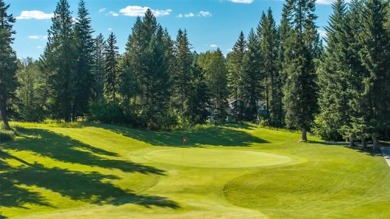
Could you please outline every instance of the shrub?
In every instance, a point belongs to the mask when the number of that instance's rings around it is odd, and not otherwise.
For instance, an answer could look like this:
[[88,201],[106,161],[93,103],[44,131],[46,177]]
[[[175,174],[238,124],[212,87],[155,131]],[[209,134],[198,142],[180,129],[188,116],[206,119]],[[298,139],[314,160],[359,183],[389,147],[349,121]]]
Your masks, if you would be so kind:
[[91,104],[89,115],[91,120],[106,123],[118,123],[120,124],[126,122],[126,120],[123,112],[119,104],[115,103],[95,103]]

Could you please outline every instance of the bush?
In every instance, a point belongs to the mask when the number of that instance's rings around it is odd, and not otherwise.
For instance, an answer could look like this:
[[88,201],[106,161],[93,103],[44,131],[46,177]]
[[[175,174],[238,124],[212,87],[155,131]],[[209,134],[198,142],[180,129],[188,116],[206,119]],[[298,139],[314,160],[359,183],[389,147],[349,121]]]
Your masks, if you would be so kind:
[[0,143],[7,141],[12,140],[15,138],[15,134],[14,131],[10,130],[0,130]]
[[126,120],[123,112],[119,104],[115,103],[93,103],[91,105],[89,114],[92,121],[97,121],[105,123],[117,123],[122,124],[126,122]]

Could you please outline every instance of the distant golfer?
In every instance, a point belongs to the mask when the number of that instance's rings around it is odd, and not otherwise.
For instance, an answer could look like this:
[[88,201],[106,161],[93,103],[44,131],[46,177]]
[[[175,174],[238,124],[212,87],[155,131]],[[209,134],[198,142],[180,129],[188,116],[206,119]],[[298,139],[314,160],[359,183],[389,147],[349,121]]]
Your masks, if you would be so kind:
[[184,145],[185,143],[186,145],[187,139],[187,137],[184,136],[182,140]]

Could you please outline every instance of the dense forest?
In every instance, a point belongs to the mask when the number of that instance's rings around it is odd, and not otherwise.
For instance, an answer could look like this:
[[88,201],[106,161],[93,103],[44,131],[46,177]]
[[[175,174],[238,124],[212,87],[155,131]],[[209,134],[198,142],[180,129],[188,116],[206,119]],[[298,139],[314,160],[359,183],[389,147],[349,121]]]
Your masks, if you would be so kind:
[[346,139],[350,142],[372,140],[375,147],[379,139],[390,139],[390,25],[388,0],[353,0],[347,4],[344,0],[336,0],[333,4],[333,11],[326,28],[326,37],[321,38],[316,27],[315,0],[287,0],[284,5],[280,24],[276,23],[271,9],[262,13],[258,26],[249,31],[246,37],[243,32],[237,34],[238,38],[231,52],[225,56],[219,49],[198,54],[191,50],[191,44],[186,30],[178,30],[176,38],[172,38],[166,29],[159,24],[151,10],[147,11],[143,17],[138,17],[130,31],[124,54],[120,54],[114,33],[106,37],[100,34],[95,37],[88,11],[83,0],[79,2],[77,18],[73,20],[67,0],[59,0],[48,33],[48,41],[44,52],[38,60],[29,59],[18,60],[12,48],[15,33],[13,29],[14,17],[6,12],[9,6],[0,0],[0,110],[5,129],[10,129],[8,119],[38,122],[48,119],[66,122],[85,120],[124,124],[154,130],[168,130],[206,123],[218,124],[226,122],[237,122],[248,121],[274,127],[283,127],[302,130],[302,141],[307,141],[306,132],[313,132],[328,140]]

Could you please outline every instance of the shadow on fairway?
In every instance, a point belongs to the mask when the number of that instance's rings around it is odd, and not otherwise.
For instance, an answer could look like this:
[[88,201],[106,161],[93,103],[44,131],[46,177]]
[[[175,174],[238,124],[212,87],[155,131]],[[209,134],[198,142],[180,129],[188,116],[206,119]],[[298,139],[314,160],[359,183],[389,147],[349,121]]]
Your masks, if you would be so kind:
[[20,151],[29,151],[64,162],[75,163],[91,166],[94,166],[111,169],[118,169],[127,172],[137,172],[145,174],[153,174],[164,175],[164,171],[152,167],[117,159],[118,155],[114,153],[94,147],[70,138],[70,137],[57,134],[46,130],[38,129],[23,129],[19,128],[18,132],[22,133],[27,136],[31,136],[21,140],[15,141],[8,144],[7,148]]
[[[110,204],[114,205],[133,204],[141,205],[147,207],[156,206],[176,209],[181,207],[177,203],[164,197],[138,195],[130,190],[124,190],[106,181],[120,179],[113,175],[106,175],[95,172],[88,172],[84,173],[60,168],[48,168],[36,163],[18,158],[4,151],[0,151],[0,180],[1,184],[0,199],[0,207],[15,207],[24,208],[24,204],[32,204],[52,207],[42,195],[22,186],[34,186],[47,189],[72,199],[94,204]],[[48,131],[37,129],[24,129],[18,131],[31,137],[8,143],[4,148],[19,151],[29,151],[64,162],[75,163],[111,169],[117,169],[127,172],[137,172],[145,174],[153,174],[164,175],[164,171],[152,167],[121,160],[116,160],[113,153],[92,147],[64,136],[59,135]],[[6,161],[13,160],[23,164],[17,167],[11,167]]]
[[29,191],[27,189],[19,188],[17,185],[35,186],[53,191],[71,199],[100,205],[107,204],[117,205],[130,204],[135,204],[147,207],[155,206],[162,207],[166,207],[176,209],[180,207],[176,202],[167,199],[163,197],[153,196],[145,196],[134,194],[132,191],[119,188],[110,183],[102,181],[109,179],[119,179],[115,176],[111,175],[103,175],[95,172],[89,173],[84,173],[58,168],[46,168],[38,164],[25,167],[14,168],[0,174],[2,190],[0,197],[1,201],[0,207],[22,207],[26,203],[49,206],[42,196],[35,192]]
[[[18,187],[18,180],[8,174],[17,172],[20,168],[12,168],[2,159],[14,157],[5,152],[0,151],[0,170],[2,171],[0,174],[0,184],[1,188],[0,193],[0,207],[19,207],[24,208],[23,205],[29,203],[37,205],[50,206],[40,194],[36,192],[30,191],[24,188]],[[0,211],[0,218],[7,218],[1,215]],[[28,163],[24,161],[25,165]]]
[[[164,132],[140,130],[110,125],[104,125],[102,124],[97,126],[103,128],[125,135],[125,136],[142,141],[155,146],[165,146],[188,147],[201,147],[204,145],[220,146],[239,147],[244,147],[249,146],[254,143],[270,143],[267,141],[251,135],[243,131],[236,130],[222,126],[218,126],[202,128],[196,129],[198,130],[184,131]],[[182,140],[184,136],[187,138],[187,142],[183,144]]]

